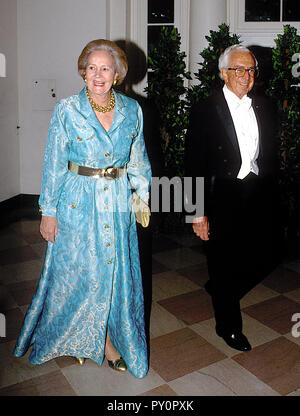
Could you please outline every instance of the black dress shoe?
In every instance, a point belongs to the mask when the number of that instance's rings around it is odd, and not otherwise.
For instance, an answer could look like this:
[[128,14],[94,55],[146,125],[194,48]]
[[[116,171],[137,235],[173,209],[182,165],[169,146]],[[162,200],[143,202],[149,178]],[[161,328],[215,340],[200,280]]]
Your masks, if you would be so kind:
[[230,347],[240,351],[250,351],[252,348],[246,337],[242,332],[238,332],[232,333],[228,335],[224,335],[217,332],[217,335],[223,338],[224,340]]

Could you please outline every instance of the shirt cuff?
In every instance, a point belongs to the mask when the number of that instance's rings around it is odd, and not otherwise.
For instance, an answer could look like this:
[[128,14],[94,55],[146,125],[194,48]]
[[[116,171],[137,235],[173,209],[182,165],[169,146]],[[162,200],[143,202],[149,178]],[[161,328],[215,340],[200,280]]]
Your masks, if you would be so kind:
[[56,210],[57,212],[56,208],[47,207],[43,206],[39,206],[39,213],[43,216],[56,217]]

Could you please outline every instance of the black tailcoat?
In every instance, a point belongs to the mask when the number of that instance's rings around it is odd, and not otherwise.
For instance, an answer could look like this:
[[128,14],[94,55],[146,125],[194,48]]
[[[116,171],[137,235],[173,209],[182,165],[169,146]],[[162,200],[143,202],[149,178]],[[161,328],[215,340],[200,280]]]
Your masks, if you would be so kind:
[[204,207],[210,226],[210,239],[205,244],[206,248],[212,296],[218,332],[225,332],[242,329],[239,300],[274,268],[278,258],[280,228],[277,224],[278,212],[278,189],[277,184],[278,170],[277,155],[278,133],[277,112],[272,102],[265,97],[252,97],[252,105],[257,119],[259,134],[259,154],[258,158],[259,176],[253,174],[242,180],[236,179],[242,163],[237,136],[230,111],[222,90],[196,105],[192,108],[186,142],[186,176],[197,177],[204,177],[205,184]]

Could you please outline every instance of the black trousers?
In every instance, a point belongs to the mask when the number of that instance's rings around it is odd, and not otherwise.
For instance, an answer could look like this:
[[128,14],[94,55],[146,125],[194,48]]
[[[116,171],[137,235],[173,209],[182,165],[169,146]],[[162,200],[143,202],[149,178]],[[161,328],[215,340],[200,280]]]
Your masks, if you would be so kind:
[[216,330],[221,334],[228,334],[238,331],[242,331],[242,320],[240,308],[240,299],[260,282],[272,271],[278,262],[280,227],[275,225],[278,215],[276,193],[272,182],[250,173],[244,180],[235,179],[230,181],[216,180],[213,196],[209,203],[210,238],[206,244],[207,261],[210,280],[210,287],[216,322]]

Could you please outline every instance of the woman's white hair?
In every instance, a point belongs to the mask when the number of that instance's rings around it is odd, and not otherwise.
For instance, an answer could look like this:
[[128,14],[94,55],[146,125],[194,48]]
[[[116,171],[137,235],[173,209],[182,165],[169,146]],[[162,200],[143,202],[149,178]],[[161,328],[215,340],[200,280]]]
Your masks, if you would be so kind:
[[223,53],[221,54],[219,58],[219,62],[218,66],[221,73],[221,69],[225,69],[228,68],[229,64],[229,59],[232,52],[236,51],[243,52],[247,52],[251,54],[252,55],[255,62],[255,66],[258,67],[258,63],[256,58],[252,52],[246,47],[242,45],[238,44],[234,44],[236,45],[232,45],[225,49]]

